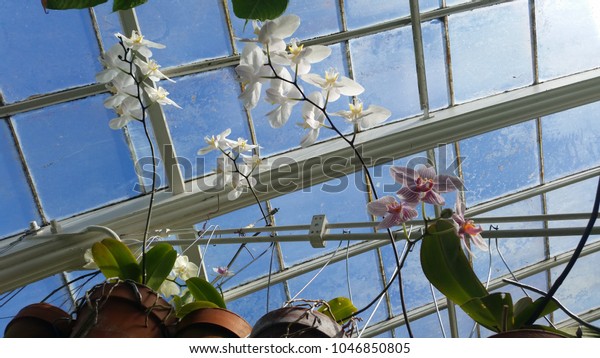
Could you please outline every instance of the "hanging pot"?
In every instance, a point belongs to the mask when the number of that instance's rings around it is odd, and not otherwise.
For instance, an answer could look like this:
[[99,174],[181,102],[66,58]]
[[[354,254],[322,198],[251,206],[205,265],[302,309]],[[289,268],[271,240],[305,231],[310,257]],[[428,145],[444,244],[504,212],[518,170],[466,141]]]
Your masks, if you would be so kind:
[[343,331],[341,326],[328,316],[320,312],[307,308],[294,306],[282,308],[269,312],[258,320],[254,326],[250,335],[251,338],[338,338],[343,337]]
[[8,324],[5,329],[4,338],[60,338],[69,337],[71,329],[71,318],[69,314],[63,310],[57,307],[47,303],[34,303],[23,308],[17,314]]
[[122,337],[139,338],[158,338],[167,336],[167,326],[176,322],[173,307],[149,287],[134,282],[126,281],[115,283],[102,283],[91,289],[77,311],[77,319],[73,330],[72,337],[100,338],[105,337],[118,338]]
[[488,338],[567,338],[564,336],[557,332],[554,332],[541,329],[519,329],[497,333]]
[[172,336],[178,338],[244,338],[248,336],[252,329],[248,322],[238,315],[228,310],[221,308],[203,308],[192,311],[184,317],[174,326]]

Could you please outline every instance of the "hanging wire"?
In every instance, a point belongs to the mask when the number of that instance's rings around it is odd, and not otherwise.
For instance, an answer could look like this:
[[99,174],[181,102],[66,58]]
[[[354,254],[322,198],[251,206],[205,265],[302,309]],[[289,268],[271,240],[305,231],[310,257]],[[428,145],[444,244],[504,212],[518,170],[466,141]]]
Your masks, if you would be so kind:
[[353,297],[351,283],[350,275],[349,260],[349,252],[350,242],[351,241],[347,240],[346,249],[346,258],[345,262],[346,274],[347,287],[350,301],[353,301]]
[[[359,333],[357,337],[358,338],[360,338],[367,328],[370,322],[374,316],[378,309],[385,296],[386,295],[380,295],[380,296],[377,300],[377,302],[373,311],[369,317],[366,321],[363,328]],[[390,281],[387,286],[389,286],[396,276],[398,268],[395,268],[395,269],[390,280]]]
[[295,296],[291,298],[289,302],[293,301],[311,284],[320,274],[329,264],[334,257],[335,257],[337,252],[341,246],[343,242],[344,241],[340,241],[337,247],[330,257],[327,261],[311,279],[297,292]]
[[433,285],[430,283],[429,285],[432,297],[436,312],[437,317],[440,327],[443,338],[447,338],[447,337],[440,312],[440,311],[434,289]]

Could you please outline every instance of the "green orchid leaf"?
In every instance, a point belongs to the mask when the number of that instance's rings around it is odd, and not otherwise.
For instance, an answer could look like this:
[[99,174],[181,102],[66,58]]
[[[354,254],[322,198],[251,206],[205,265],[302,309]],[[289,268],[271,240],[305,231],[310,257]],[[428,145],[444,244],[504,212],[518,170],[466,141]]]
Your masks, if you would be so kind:
[[114,0],[113,5],[113,11],[126,10],[143,4],[147,2],[147,0]]
[[107,2],[107,0],[42,0],[42,4],[45,9],[61,10],[72,9],[82,9],[92,7]]
[[[530,298],[525,297],[517,302],[518,303],[514,306],[518,306],[518,312],[515,308],[515,316],[514,320],[515,328],[523,328],[528,320],[539,305],[543,304],[543,297],[538,298],[537,300],[532,302]],[[559,308],[558,304],[554,301],[550,300],[544,309],[536,319],[536,320],[544,316],[553,312]],[[526,305],[527,301],[530,304]],[[523,303],[519,302],[523,301]]]
[[346,323],[349,319],[343,319],[349,317],[358,311],[350,299],[345,297],[337,297],[327,302],[327,305],[322,306],[317,310],[320,312],[328,315],[337,322],[342,324]]
[[196,301],[184,305],[176,312],[176,316],[179,318],[185,317],[189,313],[199,309],[206,308],[220,308],[219,306],[212,302],[206,301]]
[[189,290],[196,301],[206,301],[211,302],[222,308],[226,308],[225,301],[220,293],[212,284],[205,280],[198,277],[194,277],[186,280],[186,284]]
[[420,255],[422,269],[428,280],[441,292],[456,304],[460,306],[474,298],[488,296],[489,294],[476,275],[462,249],[460,239],[452,223],[444,219],[439,219],[433,224],[429,226],[427,232],[422,241]]
[[258,20],[263,21],[279,17],[286,9],[288,4],[288,0],[232,0],[233,8],[235,16],[241,19],[252,20]]
[[92,247],[92,254],[95,262],[106,278],[113,278],[117,277],[123,280],[132,280],[136,282],[141,282],[141,269],[135,258],[129,248],[121,242],[115,239],[109,238],[96,243]]
[[473,299],[460,306],[463,311],[469,315],[474,320],[483,326],[495,332],[500,332],[513,329],[513,304],[510,294],[504,293],[494,293],[487,296]]
[[169,243],[159,243],[151,248],[146,254],[146,285],[154,290],[158,290],[161,285],[170,273],[173,267],[177,257],[177,253]]

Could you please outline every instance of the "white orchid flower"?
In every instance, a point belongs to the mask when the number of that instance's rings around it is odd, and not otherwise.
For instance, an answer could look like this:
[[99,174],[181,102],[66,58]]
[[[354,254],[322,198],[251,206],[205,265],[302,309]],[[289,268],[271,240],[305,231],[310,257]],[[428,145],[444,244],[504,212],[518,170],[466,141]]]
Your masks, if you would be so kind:
[[264,45],[270,52],[277,51],[284,51],[286,48],[285,38],[289,37],[296,31],[300,24],[300,18],[296,15],[284,15],[272,20],[265,21],[260,27],[256,21],[253,22],[254,31],[258,36],[258,38],[250,41],[256,41]]
[[157,43],[144,39],[144,36],[139,33],[135,30],[133,30],[131,36],[129,38],[119,33],[115,35],[122,40],[125,46],[137,52],[144,57],[149,58],[153,55],[149,48],[154,48],[161,49],[166,47],[161,44]]
[[272,72],[270,68],[266,66],[266,58],[261,48],[253,43],[245,45],[240,59],[240,63],[235,69],[236,72],[240,80],[245,86],[243,93],[239,97],[242,101],[247,109],[253,109],[259,101],[262,85],[267,79],[267,77],[272,77]]
[[334,115],[344,117],[350,122],[358,125],[362,129],[366,129],[383,122],[391,116],[391,112],[387,109],[376,105],[370,105],[365,111],[363,108],[363,103],[359,100],[355,99],[353,104],[349,104],[350,110],[348,111],[339,111],[332,114]]
[[94,260],[91,248],[89,248],[85,251],[84,256],[84,258],[86,262],[86,263],[83,267],[84,269],[88,269],[93,270],[98,269],[98,267]]
[[180,109],[182,108],[176,103],[167,97],[170,93],[162,87],[155,88],[147,85],[146,84],[145,89],[147,94],[152,102],[158,103],[162,105],[172,105]]
[[302,116],[304,121],[298,124],[303,128],[308,130],[307,134],[301,139],[300,147],[306,147],[312,145],[318,137],[320,128],[324,126],[325,115],[322,109],[325,101],[322,94],[319,92],[313,92],[308,97],[308,101],[304,103],[302,110]]
[[215,183],[218,188],[223,188],[227,185],[231,183],[232,179],[232,175],[234,168],[232,161],[227,155],[223,154],[217,158],[216,179],[216,183]]
[[180,278],[184,281],[192,277],[198,277],[198,266],[194,263],[190,261],[186,255],[181,255],[177,257],[172,270],[173,275]]
[[274,109],[267,113],[267,117],[272,128],[280,128],[286,123],[290,116],[294,105],[296,105],[302,98],[302,94],[295,85],[294,85],[288,81],[291,81],[291,74],[283,67],[279,72],[278,76],[284,80],[277,79],[271,80],[271,87],[266,92],[266,100],[273,105],[277,105]]
[[215,136],[214,135],[210,137],[206,136],[204,139],[207,144],[207,146],[200,149],[197,153],[199,155],[203,155],[213,150],[218,150],[223,151],[229,148],[229,144],[230,140],[227,139],[227,136],[231,133],[231,129],[227,128],[226,130],[219,134]]
[[246,191],[249,186],[255,186],[257,182],[255,178],[249,177],[247,181],[246,177],[254,170],[250,166],[243,164],[245,165],[239,165],[238,168],[239,172],[233,172],[231,176],[231,181],[229,185],[232,189],[227,196],[229,200],[233,200],[237,199],[240,195]]
[[119,106],[124,100],[128,98],[135,97],[135,83],[133,78],[125,73],[121,73],[112,79],[106,86],[113,95],[104,101],[104,106],[107,108],[115,108]]
[[325,76],[324,78],[316,74],[308,73],[301,76],[302,79],[306,82],[321,88],[325,97],[328,102],[333,102],[340,98],[341,95],[350,96],[357,96],[364,92],[364,88],[359,84],[353,80],[344,76],[340,76],[338,70],[331,68],[325,72]]
[[[128,70],[129,64],[125,61],[119,57],[125,55],[123,48],[120,44],[115,44],[104,53],[99,59],[105,69],[100,72],[96,74],[96,80],[100,83],[107,83],[111,81],[120,74],[125,74]],[[126,60],[131,60],[131,54],[129,53]]]
[[109,126],[112,129],[119,129],[123,127],[133,120],[141,120],[143,114],[142,109],[138,101],[134,97],[129,97],[124,99],[119,106],[114,109],[118,115],[118,117],[111,120],[110,119]]
[[161,285],[158,290],[158,293],[164,296],[164,297],[168,297],[175,296],[180,294],[180,287],[174,282],[175,278],[174,276],[169,276]]
[[281,65],[285,65],[289,66],[299,75],[307,74],[311,68],[311,64],[319,62],[328,57],[331,53],[331,49],[327,46],[319,45],[304,47],[304,45],[298,45],[298,39],[292,39],[287,51],[282,51],[274,52],[271,58],[274,63]]
[[159,70],[161,66],[155,61],[151,59],[146,62],[139,58],[134,58],[134,62],[138,67],[140,71],[143,76],[149,78],[152,82],[157,82],[163,79],[165,79],[171,82],[176,82],[165,75]]
[[228,144],[231,149],[238,153],[244,153],[242,152],[252,151],[253,149],[258,147],[258,145],[256,145],[248,144],[248,140],[245,139],[240,137],[235,141],[229,141]]

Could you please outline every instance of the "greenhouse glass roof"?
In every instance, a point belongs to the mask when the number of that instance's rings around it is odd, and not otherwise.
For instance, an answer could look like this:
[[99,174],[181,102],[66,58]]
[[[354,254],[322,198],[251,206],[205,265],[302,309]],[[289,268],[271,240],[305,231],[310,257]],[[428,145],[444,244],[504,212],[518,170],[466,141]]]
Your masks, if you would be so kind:
[[[96,241],[112,234],[135,246],[144,235],[151,189],[151,151],[142,126],[133,122],[118,131],[108,127],[114,111],[103,106],[110,93],[95,77],[104,68],[98,57],[118,41],[113,34],[140,31],[147,39],[167,46],[152,51],[164,74],[176,82],[160,81],[178,106],[151,107],[149,121],[158,159],[157,186],[150,229],[153,234],[185,251],[211,281],[214,267],[227,266],[236,274],[224,280],[222,287],[229,307],[252,324],[267,311],[293,299],[330,299],[337,296],[349,296],[358,308],[367,307],[358,324],[362,337],[407,337],[406,317],[415,337],[488,336],[484,328],[474,329],[473,321],[430,286],[420,267],[417,247],[409,253],[402,274],[407,317],[403,315],[398,284],[390,286],[387,294],[377,299],[396,269],[392,246],[365,207],[379,196],[392,195],[401,187],[389,176],[389,167],[434,164],[440,173],[460,176],[465,184],[464,198],[468,215],[482,225],[490,254],[474,250],[473,268],[489,288],[524,295],[522,290],[501,280],[509,277],[547,292],[572,254],[592,212],[600,166],[600,3],[590,0],[430,0],[410,1],[356,0],[291,1],[285,13],[298,15],[302,23],[294,35],[302,44],[328,46],[332,55],[313,65],[311,72],[321,74],[333,67],[366,88],[361,101],[390,109],[392,116],[385,122],[367,130],[341,121],[340,132],[354,136],[374,182],[372,187],[351,148],[336,132],[322,129],[314,145],[302,148],[301,105],[297,106],[285,128],[273,128],[265,117],[274,107],[263,99],[250,111],[239,99],[242,89],[235,70],[247,38],[254,37],[252,25],[234,16],[230,1],[153,0],[132,10],[112,12],[109,2],[92,9],[44,12],[38,2],[4,2],[0,7],[0,170],[0,331],[24,304],[45,299],[68,310],[95,281],[73,280],[90,272],[83,269],[85,250]],[[211,191],[217,165],[215,151],[199,157],[198,150],[206,145],[204,138],[229,128],[232,138],[243,137],[261,146],[254,153],[269,160],[256,176],[258,198],[263,212],[270,213],[272,224],[266,227],[255,198],[249,191],[230,201],[226,192]],[[571,311],[591,323],[600,321],[600,274],[597,263],[600,246],[595,228],[576,266],[555,296]],[[559,310],[549,317],[559,328],[575,322]],[[327,107],[329,112],[347,110],[349,101],[346,96]],[[320,235],[311,233],[311,225],[324,216],[328,224]],[[445,193],[446,206],[453,207],[457,196]],[[399,238],[397,248],[401,252],[406,241]],[[411,225],[423,224],[421,215]]]

